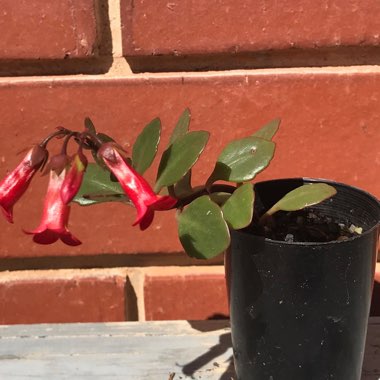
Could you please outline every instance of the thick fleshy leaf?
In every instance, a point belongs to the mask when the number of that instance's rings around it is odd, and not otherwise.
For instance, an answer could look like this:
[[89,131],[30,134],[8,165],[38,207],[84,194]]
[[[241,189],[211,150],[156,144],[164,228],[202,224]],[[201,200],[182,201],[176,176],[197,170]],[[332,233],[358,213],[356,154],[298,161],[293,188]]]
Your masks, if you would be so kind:
[[194,132],[190,132],[179,138],[172,144],[168,148],[163,154],[160,163],[155,187],[155,191],[159,192],[163,186],[169,186],[174,184],[182,178],[191,168],[195,164],[206,145],[210,134],[206,131],[196,131]]
[[319,203],[335,195],[337,191],[334,187],[327,184],[321,183],[317,183],[313,184],[307,184],[299,187],[293,190],[288,193],[280,200],[267,211],[265,215],[272,215],[278,211],[294,211],[302,209],[306,207],[314,205]]
[[[96,135],[96,129],[92,121],[89,117],[86,117],[84,120],[84,126],[85,128],[90,134],[95,135]],[[82,148],[87,150],[92,148],[91,147],[91,146],[87,144],[83,144],[82,147]],[[74,138],[79,144],[79,140],[75,137]],[[92,143],[91,145],[93,145]]]
[[281,121],[280,119],[274,119],[265,125],[251,136],[261,138],[265,140],[271,141],[274,136],[277,132]]
[[188,132],[189,128],[190,120],[191,116],[190,111],[187,107],[181,115],[174,129],[170,138],[169,145],[170,145],[175,142],[178,138],[182,137]]
[[252,180],[256,175],[269,165],[274,153],[275,145],[273,142],[264,140],[264,139],[251,136],[230,142],[223,150],[218,159],[213,172],[207,182],[208,187],[214,182],[218,180],[224,180],[234,182],[244,182]]
[[216,203],[220,206],[224,205],[229,198],[230,198],[232,194],[227,192],[214,192],[210,194],[210,196],[211,200]]
[[97,137],[104,143],[110,142],[114,142],[114,139],[108,135],[104,133],[97,133]]
[[137,138],[132,151],[132,160],[133,166],[138,173],[142,174],[149,168],[153,161],[156,155],[160,138],[161,128],[161,124],[160,119],[156,118],[146,126]]
[[95,135],[96,134],[96,130],[94,125],[92,121],[89,117],[86,117],[84,121],[85,127],[89,132]]
[[178,230],[181,243],[188,255],[200,259],[209,259],[221,253],[228,248],[230,241],[230,235],[228,227],[223,217],[223,214],[219,206],[211,200],[209,196],[205,195],[198,198],[188,205],[183,212],[178,215]]
[[192,173],[190,169],[185,175],[185,176],[178,181],[174,186],[174,192],[176,197],[178,198],[182,198],[188,196],[193,193],[192,192],[191,179]]
[[243,228],[247,226],[251,223],[253,215],[254,201],[254,194],[253,187],[251,183],[247,183],[237,188],[229,199],[225,203],[222,208],[223,214],[225,219],[229,226],[233,229],[239,229]]
[[119,183],[111,181],[109,171],[105,170],[95,163],[90,163],[87,167],[80,189],[76,196],[74,197],[73,201],[83,206],[88,206],[94,204],[113,201],[118,201],[130,203]]
[[[190,121],[191,117],[190,111],[187,107],[181,115],[172,133],[168,146],[169,146],[179,138],[184,136],[189,130]],[[188,195],[192,193],[191,180],[191,169],[175,184],[175,191],[176,196],[180,198]]]

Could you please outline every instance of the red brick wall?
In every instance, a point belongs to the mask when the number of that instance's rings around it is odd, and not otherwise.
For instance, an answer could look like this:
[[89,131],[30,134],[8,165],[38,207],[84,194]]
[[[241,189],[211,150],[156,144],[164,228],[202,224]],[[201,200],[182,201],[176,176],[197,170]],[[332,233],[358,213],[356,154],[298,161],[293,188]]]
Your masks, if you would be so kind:
[[[269,169],[259,179],[299,176],[330,178],[360,187],[380,197],[379,165],[380,109],[380,35],[379,3],[373,0],[291,1],[225,0],[212,4],[206,0],[180,2],[129,0],[51,0],[16,1],[6,0],[0,18],[0,107],[1,111],[0,170],[1,177],[19,161],[17,153],[58,125],[81,128],[85,116],[90,116],[98,128],[114,136],[127,147],[134,141],[141,127],[158,115],[163,123],[163,146],[181,111],[188,106],[192,111],[192,129],[208,129],[211,133],[210,143],[197,168],[195,182],[205,179],[221,147],[230,139],[244,136],[275,117],[282,117],[282,127],[276,138],[277,146],[276,156]],[[133,210],[119,205],[100,205],[85,210],[73,205],[69,228],[84,242],[78,249],[58,244],[51,246],[33,245],[29,236],[22,234],[21,229],[32,229],[39,221],[46,178],[35,180],[32,187],[15,208],[15,225],[0,219],[0,323],[69,322],[168,319],[203,319],[228,314],[221,257],[208,263],[188,259],[180,249],[173,212],[159,214],[150,230],[144,233],[130,226],[134,219]],[[371,311],[380,316],[379,283]],[[155,167],[147,173],[150,180],[154,179]]]

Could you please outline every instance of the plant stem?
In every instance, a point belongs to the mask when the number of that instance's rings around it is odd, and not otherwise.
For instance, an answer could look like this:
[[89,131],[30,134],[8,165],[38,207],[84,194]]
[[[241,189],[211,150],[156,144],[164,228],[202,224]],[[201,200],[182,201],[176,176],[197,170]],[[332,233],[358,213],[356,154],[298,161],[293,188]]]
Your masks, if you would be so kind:
[[71,133],[73,133],[73,132],[64,128],[60,128],[59,130],[49,135],[39,144],[42,148],[46,148],[47,144],[54,138],[57,138],[66,136]]
[[94,144],[96,148],[99,148],[103,143],[101,139],[100,139],[95,135],[89,131],[88,130],[83,132],[79,135],[80,140],[84,140],[87,138]]
[[208,195],[214,192],[223,192],[230,193],[232,194],[236,188],[234,186],[221,184],[215,184],[217,185],[212,185],[210,189],[209,190],[205,187],[207,186],[202,186],[194,188],[194,192],[190,195],[181,199],[179,199],[175,207],[176,208],[181,208],[185,206],[190,203],[197,198],[203,195]]
[[65,138],[65,139],[62,145],[61,152],[61,153],[66,155],[67,153],[67,148],[69,141],[72,137],[76,135],[76,132],[70,132]]

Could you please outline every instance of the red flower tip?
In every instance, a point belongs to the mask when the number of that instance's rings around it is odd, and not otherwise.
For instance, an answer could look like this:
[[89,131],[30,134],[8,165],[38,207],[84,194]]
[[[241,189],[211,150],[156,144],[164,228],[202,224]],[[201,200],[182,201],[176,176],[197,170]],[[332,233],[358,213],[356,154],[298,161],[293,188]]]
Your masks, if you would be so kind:
[[36,172],[46,161],[48,154],[46,149],[38,145],[36,145],[29,151],[19,165],[0,182],[0,207],[8,222],[13,223],[13,206],[21,197],[27,189],[32,178]]
[[46,162],[48,158],[48,152],[46,148],[39,145],[36,145],[32,148],[31,152],[30,161],[30,165],[37,170],[41,168]]
[[116,177],[127,195],[136,207],[137,213],[137,218],[133,225],[139,224],[142,231],[149,227],[153,220],[154,216],[154,211],[158,211],[167,210],[173,208],[177,202],[177,200],[170,196],[160,196],[156,194],[145,179],[138,173],[132,167],[123,157],[113,143],[106,143],[99,149],[98,154]]
[[0,204],[1,209],[6,219],[9,223],[13,223],[13,205],[7,208]]
[[64,204],[69,204],[78,192],[80,188],[86,168],[88,163],[87,159],[84,154],[79,150],[78,153],[74,156],[72,160],[71,165],[66,175],[61,188],[61,197]]
[[60,239],[64,244],[71,246],[77,246],[82,244],[81,241],[71,234],[69,231],[65,230],[61,231],[47,229],[40,232],[36,231],[23,231],[27,234],[34,234],[33,239],[34,242],[43,245],[48,245],[54,243]]
[[65,169],[59,176],[53,169],[50,173],[50,177],[47,194],[46,194],[42,218],[39,227],[32,231],[24,231],[25,233],[34,235],[33,239],[35,243],[44,244],[51,244],[55,242],[59,239],[64,243],[71,246],[75,246],[82,243],[74,236],[70,232],[67,227],[68,220],[70,211],[70,207],[63,203],[61,196],[61,189],[65,176]]

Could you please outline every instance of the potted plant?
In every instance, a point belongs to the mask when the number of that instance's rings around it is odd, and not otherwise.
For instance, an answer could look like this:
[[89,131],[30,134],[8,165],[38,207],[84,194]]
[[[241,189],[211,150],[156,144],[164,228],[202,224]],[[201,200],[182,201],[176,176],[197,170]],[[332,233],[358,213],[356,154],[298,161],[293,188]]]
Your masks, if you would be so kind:
[[[181,116],[160,159],[156,181],[153,189],[143,176],[156,157],[162,126],[157,117],[140,132],[130,154],[108,135],[97,131],[90,119],[86,118],[84,131],[79,132],[60,127],[31,149],[19,165],[0,182],[0,206],[8,222],[13,220],[13,206],[27,189],[32,178],[40,169],[50,176],[41,223],[34,231],[27,231],[36,243],[51,244],[59,240],[71,246],[79,245],[81,241],[68,230],[68,221],[71,201],[86,206],[103,202],[123,202],[136,208],[137,216],[134,224],[145,230],[150,226],[156,211],[177,209],[178,233],[184,249],[190,256],[206,260],[226,251],[227,284],[229,289],[233,345],[238,379],[359,379],[379,229],[380,209],[377,199],[360,190],[323,180],[295,179],[263,182],[252,185],[250,181],[269,165],[276,147],[272,139],[279,127],[279,120],[274,120],[250,136],[230,142],[221,152],[213,170],[204,185],[193,187],[191,179],[192,169],[206,145],[209,137],[208,131],[189,131],[190,112],[186,109]],[[52,139],[62,139],[61,151],[49,157],[48,148]],[[68,154],[68,144],[76,144],[77,150],[73,157]],[[94,162],[88,163],[86,152],[91,153]]]
[[[268,231],[261,233],[259,224],[239,231],[232,231],[231,249],[227,254],[226,266],[229,279],[230,310],[235,366],[239,379],[343,379],[360,380],[376,259],[380,213],[379,202],[367,193],[347,185],[318,179],[318,183],[332,184],[337,191],[335,196],[324,202],[302,211],[278,214],[273,226],[269,226]],[[286,193],[305,184],[315,183],[315,179],[295,178],[263,182],[255,185],[257,215],[269,208]]]

